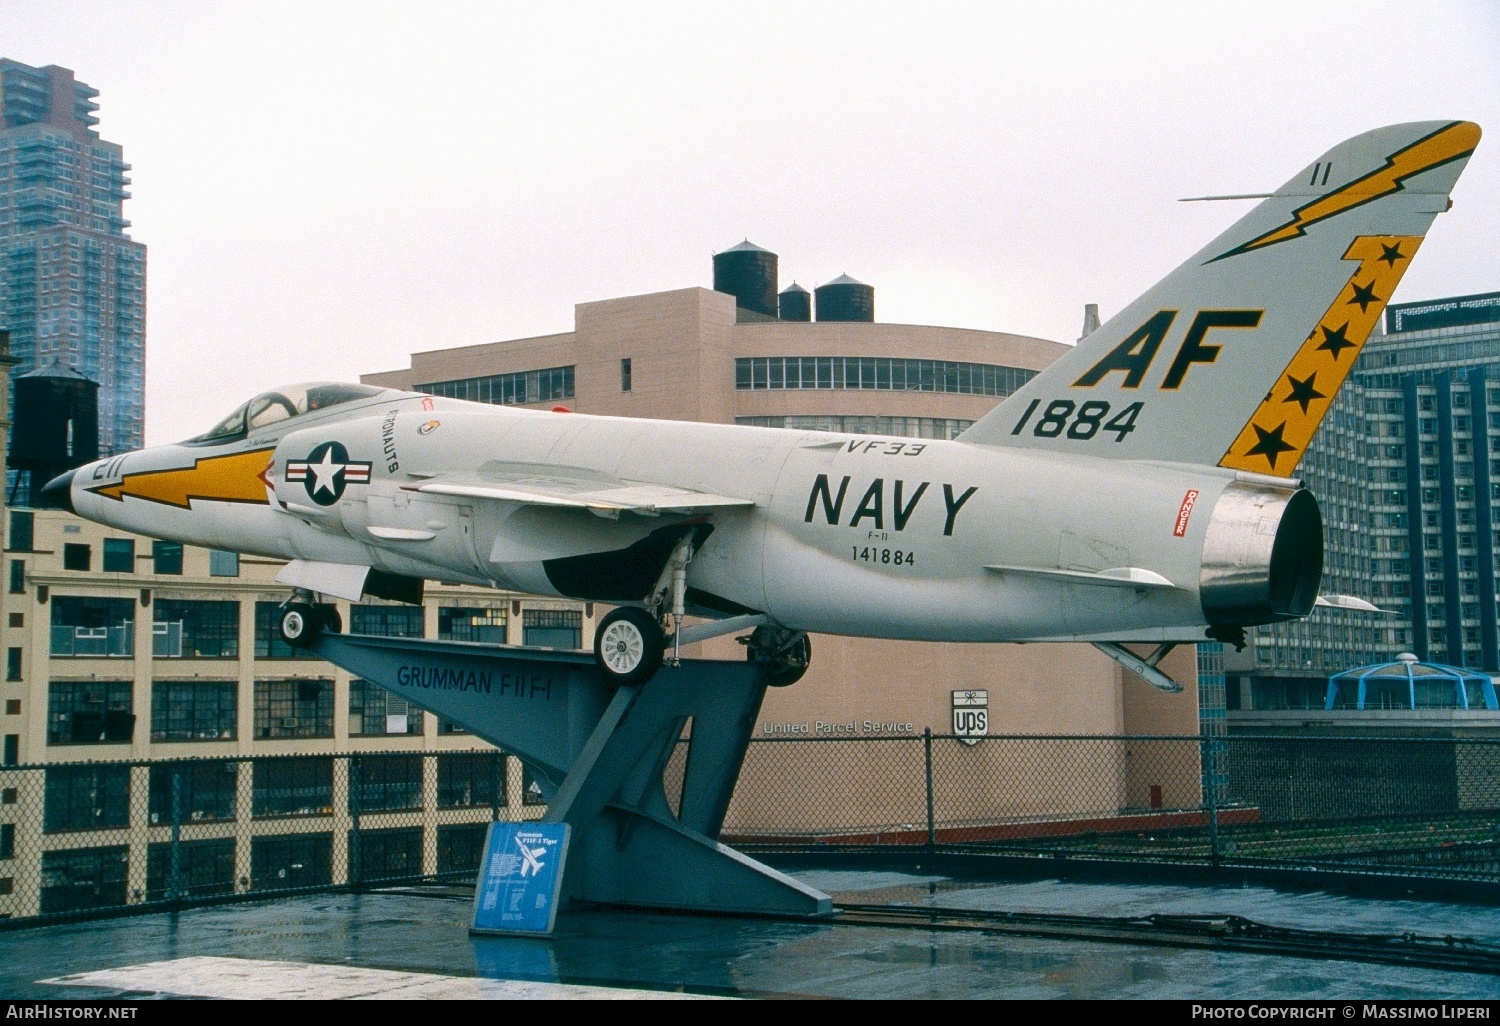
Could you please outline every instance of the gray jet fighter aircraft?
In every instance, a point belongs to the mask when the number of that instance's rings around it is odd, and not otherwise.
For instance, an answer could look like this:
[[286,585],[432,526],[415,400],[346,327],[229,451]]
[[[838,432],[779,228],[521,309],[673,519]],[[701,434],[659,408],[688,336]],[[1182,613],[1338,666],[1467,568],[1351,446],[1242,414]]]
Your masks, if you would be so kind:
[[[1176,686],[1154,667],[1166,646],[1211,638],[1242,644],[1244,627],[1306,616],[1318,601],[1374,609],[1352,598],[1319,599],[1323,532],[1317,501],[1290,476],[1481,136],[1477,125],[1460,121],[1394,125],[1351,138],[1319,158],[953,442],[552,413],[494,406],[355,384],[306,384],[260,394],[197,438],[101,460],[54,480],[44,491],[85,518],[145,535],[289,560],[278,579],[292,590],[280,622],[286,640],[304,645],[331,623],[314,596],[418,598],[428,578],[617,604],[598,627],[595,653],[604,673],[624,685],[649,679],[670,646],[748,630],[751,657],[773,661],[778,684],[799,678],[811,657],[807,632],[900,639],[979,642],[1090,641],[1165,690]],[[1137,657],[1122,642],[1158,643],[1156,657]],[[710,621],[684,627],[685,614]]]

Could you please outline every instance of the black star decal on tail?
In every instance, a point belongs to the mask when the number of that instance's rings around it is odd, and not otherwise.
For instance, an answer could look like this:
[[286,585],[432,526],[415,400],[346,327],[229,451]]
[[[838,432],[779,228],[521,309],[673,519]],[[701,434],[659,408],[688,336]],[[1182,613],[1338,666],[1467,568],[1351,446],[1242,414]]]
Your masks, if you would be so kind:
[[1359,305],[1363,314],[1369,305],[1383,301],[1373,293],[1374,280],[1367,285],[1353,284],[1354,295],[1346,305]]
[[1349,326],[1347,322],[1335,330],[1325,326],[1321,327],[1325,337],[1323,343],[1318,346],[1319,351],[1328,350],[1336,362],[1339,358],[1342,349],[1354,347],[1356,344],[1346,339],[1346,332]]
[[1280,453],[1294,451],[1295,447],[1285,442],[1283,437],[1285,422],[1268,432],[1255,423],[1251,425],[1258,437],[1257,444],[1242,454],[1246,456],[1262,455],[1267,459],[1271,469],[1275,471]]
[[1406,259],[1406,255],[1401,253],[1399,243],[1395,245],[1388,245],[1381,243],[1382,255],[1379,260],[1387,262],[1389,267],[1394,267],[1397,261]]
[[1316,371],[1304,380],[1300,380],[1288,375],[1287,379],[1291,386],[1291,390],[1288,396],[1284,399],[1283,403],[1297,402],[1305,415],[1308,411],[1308,404],[1314,400],[1326,398],[1323,393],[1316,391],[1315,387]]

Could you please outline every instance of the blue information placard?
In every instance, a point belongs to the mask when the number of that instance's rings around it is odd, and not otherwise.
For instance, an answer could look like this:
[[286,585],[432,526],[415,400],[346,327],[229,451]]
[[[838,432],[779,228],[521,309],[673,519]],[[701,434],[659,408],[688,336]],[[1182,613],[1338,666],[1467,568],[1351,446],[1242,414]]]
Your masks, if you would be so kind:
[[547,935],[553,930],[570,830],[566,823],[529,823],[493,822],[489,828],[477,882],[472,932],[498,934]]

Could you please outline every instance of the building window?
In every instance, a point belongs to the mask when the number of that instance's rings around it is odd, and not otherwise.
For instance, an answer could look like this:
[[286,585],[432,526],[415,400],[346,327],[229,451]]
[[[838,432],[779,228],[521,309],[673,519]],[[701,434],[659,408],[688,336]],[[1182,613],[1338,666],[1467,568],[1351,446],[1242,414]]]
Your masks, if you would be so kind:
[[126,901],[128,848],[124,846],[46,852],[42,854],[40,912],[44,914],[123,906]]
[[576,610],[525,609],[523,613],[523,644],[527,646],[567,649],[577,649],[581,647],[581,612]]
[[1010,395],[1036,375],[1036,371],[1006,366],[952,361],[874,357],[754,357],[736,359],[736,390],[825,389],[911,391],[982,395],[1000,397]]
[[621,386],[621,392],[630,392],[632,389],[632,362],[630,358],[622,358],[620,362]]
[[440,808],[487,806],[504,806],[506,802],[506,756],[500,752],[444,754],[437,756],[438,781],[437,804]]
[[793,415],[789,416],[758,416],[736,417],[736,425],[845,433],[953,440],[974,424],[974,420],[947,418],[860,415]]
[[251,840],[251,889],[256,890],[278,890],[328,886],[331,882],[331,834],[314,834],[256,837]]
[[176,880],[172,879],[174,857],[171,842],[150,843],[147,850],[147,871],[146,900],[151,901],[232,894],[234,890],[235,838],[216,839],[178,842],[176,856]]
[[34,513],[30,511],[11,511],[9,519],[9,548],[13,551],[28,552],[33,551],[34,543]]
[[129,766],[85,764],[74,766],[49,765],[45,770],[44,801],[44,833],[80,830],[125,827],[129,819]]
[[369,754],[350,758],[350,775],[349,808],[351,813],[359,813],[408,810],[422,808],[423,757],[419,755],[378,755]]
[[11,823],[0,824],[0,860],[9,860],[14,858],[15,844],[15,825]]
[[565,366],[537,370],[420,384],[415,386],[416,391],[429,394],[491,404],[526,404],[574,398],[574,366]]
[[[174,763],[155,763],[149,769],[149,818],[152,825],[168,825],[176,822],[180,823],[234,820],[239,763],[235,761],[206,760]],[[173,810],[173,778],[177,781],[177,810]]]
[[[437,731],[439,735],[461,735],[469,733],[466,728],[459,724],[440,716],[437,719]],[[1500,607],[1500,603],[1497,603],[1497,607]]]
[[54,596],[51,600],[50,654],[54,657],[128,657],[133,655],[134,627],[134,604],[132,600],[79,596]]
[[109,538],[103,541],[103,571],[107,573],[134,573],[135,545],[134,540]]
[[183,551],[181,543],[158,540],[152,542],[153,572],[157,575],[181,575],[183,571]]
[[210,577],[239,577],[239,553],[223,550],[211,549],[209,553],[209,567]]
[[254,686],[255,739],[325,738],[333,736],[333,683],[325,679],[255,681]]
[[22,681],[22,655],[23,649],[19,647],[8,647],[6,662],[6,681]]
[[[255,659],[318,659],[316,655],[307,650],[289,646],[280,636],[278,625],[281,609],[280,604],[275,602],[257,602],[255,609]],[[317,607],[322,611],[331,610],[332,606],[324,604]]]
[[153,628],[153,655],[159,658],[236,658],[238,653],[239,603],[232,601],[208,601],[160,599],[156,601]]
[[351,831],[349,850],[349,874],[351,881],[363,883],[413,878],[422,876],[422,827],[401,828],[360,831],[357,835]]
[[70,571],[89,571],[91,567],[91,546],[84,543],[65,543],[63,547],[64,551],[63,568]]
[[127,681],[107,682],[54,682],[49,685],[47,740],[49,745],[128,743],[132,740],[135,717],[132,711],[132,683]]
[[[5,734],[3,741],[3,755],[0,755],[0,763],[7,767],[19,765],[19,734]],[[7,789],[13,794],[13,789]]]
[[23,594],[25,590],[25,561],[20,559],[12,559],[9,564],[9,594]]
[[326,815],[332,812],[332,759],[327,757],[284,757],[253,760],[252,815],[257,818],[299,815]]
[[421,638],[423,633],[423,608],[404,605],[369,605],[351,605],[350,612],[350,633],[396,637]]
[[414,735],[422,733],[422,711],[376,685],[360,679],[351,679],[349,695],[349,735],[356,736]]
[[440,607],[438,611],[438,635],[440,640],[446,640],[505,644],[507,640],[507,612],[506,608],[472,607]]
[[159,681],[152,684],[151,741],[156,742],[234,740],[237,733],[237,684],[232,681]]
[[440,825],[437,829],[437,862],[436,871],[439,876],[471,877],[476,874],[481,861],[488,828],[488,823]]

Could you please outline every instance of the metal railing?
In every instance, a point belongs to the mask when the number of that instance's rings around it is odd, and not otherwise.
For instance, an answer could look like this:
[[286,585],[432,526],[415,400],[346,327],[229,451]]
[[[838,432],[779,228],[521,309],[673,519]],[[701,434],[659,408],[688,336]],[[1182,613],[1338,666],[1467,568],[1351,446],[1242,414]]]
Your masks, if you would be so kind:
[[75,762],[0,768],[0,915],[14,920],[105,911],[133,906],[148,908],[280,893],[425,880],[472,879],[487,827],[494,819],[536,819],[545,809],[527,794],[536,790],[526,767],[493,749],[473,752],[348,754],[134,762]]
[[1269,868],[1323,867],[1365,873],[1432,876],[1500,882],[1500,738],[1386,738],[1339,736],[993,736],[977,739],[928,734],[922,736],[847,740],[778,739],[753,742],[725,824],[724,841],[749,851],[790,853],[912,845],[952,851],[1068,854],[1108,859]]
[[[1246,736],[994,736],[975,738],[927,734],[890,737],[759,739],[752,742],[723,829],[724,842],[757,853],[905,851],[1077,856],[1098,860],[1228,867],[1323,868],[1355,873],[1500,883],[1500,739]],[[0,768],[0,914],[16,921],[375,885],[472,880],[490,821],[539,818],[546,810],[530,770],[512,756],[485,751],[276,756],[145,762],[75,762]],[[688,761],[684,742],[662,773],[665,795],[674,806]]]

